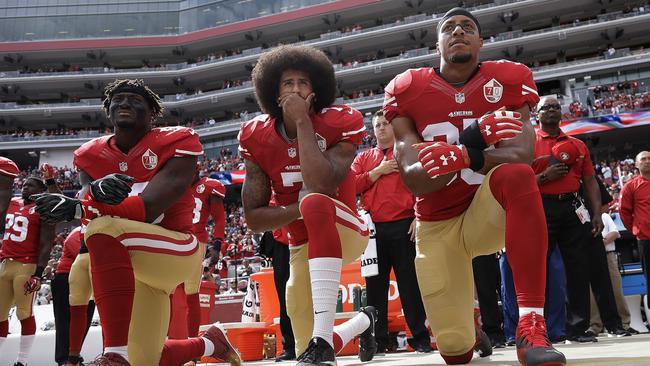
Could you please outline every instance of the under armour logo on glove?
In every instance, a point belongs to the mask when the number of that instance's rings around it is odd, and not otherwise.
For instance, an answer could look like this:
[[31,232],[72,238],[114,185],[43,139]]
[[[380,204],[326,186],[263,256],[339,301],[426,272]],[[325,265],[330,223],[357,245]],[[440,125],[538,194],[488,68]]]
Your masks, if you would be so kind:
[[421,163],[424,169],[431,178],[435,178],[441,175],[457,172],[470,166],[470,159],[466,148],[462,145],[453,145],[442,142],[426,142],[413,145],[413,147],[419,150],[418,159]]
[[444,167],[445,166],[449,164],[448,163],[447,160],[452,159],[450,160],[456,161],[457,159],[454,152],[452,151],[451,150],[449,158],[444,155],[440,156],[440,158],[443,162]]
[[520,120],[521,114],[517,112],[498,110],[496,112],[482,116],[477,122],[483,138],[487,146],[493,145],[498,142],[514,138],[523,132],[523,122]]

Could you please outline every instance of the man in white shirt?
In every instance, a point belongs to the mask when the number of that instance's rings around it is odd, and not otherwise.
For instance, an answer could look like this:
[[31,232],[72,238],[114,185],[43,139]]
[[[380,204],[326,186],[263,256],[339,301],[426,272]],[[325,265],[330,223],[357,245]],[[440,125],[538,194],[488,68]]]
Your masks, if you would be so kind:
[[[617,308],[622,324],[623,328],[632,334],[638,334],[639,332],[630,327],[630,312],[627,306],[622,288],[622,281],[618,265],[618,256],[615,245],[615,240],[621,236],[617,229],[616,225],[610,216],[607,211],[607,205],[603,205],[602,212],[602,219],[604,227],[602,232],[603,242],[606,251],[608,267]],[[603,325],[597,305],[592,291],[591,296],[591,302],[590,331],[597,335],[603,331]]]
[[604,163],[601,169],[601,173],[603,174],[603,180],[607,187],[612,186],[613,182],[612,173],[612,169],[606,164],[608,163]]

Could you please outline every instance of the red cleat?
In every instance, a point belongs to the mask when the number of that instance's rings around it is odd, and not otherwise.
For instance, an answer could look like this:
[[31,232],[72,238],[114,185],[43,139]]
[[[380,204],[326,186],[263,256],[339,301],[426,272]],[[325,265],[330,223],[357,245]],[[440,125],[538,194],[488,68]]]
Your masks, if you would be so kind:
[[516,332],[516,343],[518,359],[522,366],[562,366],[566,365],[566,358],[562,353],[554,349],[547,335],[545,320],[542,316],[534,312],[528,314],[520,317],[518,326]]
[[214,351],[211,357],[223,360],[227,362],[232,366],[239,366],[242,364],[242,360],[238,351],[232,346],[220,324],[215,323],[201,336],[206,338],[214,344]]

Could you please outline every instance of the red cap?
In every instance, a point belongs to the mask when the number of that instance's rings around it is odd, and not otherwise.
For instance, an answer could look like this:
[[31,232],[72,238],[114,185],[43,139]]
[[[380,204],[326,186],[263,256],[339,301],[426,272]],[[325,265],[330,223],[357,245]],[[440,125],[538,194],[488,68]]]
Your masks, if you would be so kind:
[[569,139],[565,139],[556,143],[552,148],[552,156],[556,159],[561,163],[565,164],[570,165],[576,162],[580,154],[579,150],[575,143]]

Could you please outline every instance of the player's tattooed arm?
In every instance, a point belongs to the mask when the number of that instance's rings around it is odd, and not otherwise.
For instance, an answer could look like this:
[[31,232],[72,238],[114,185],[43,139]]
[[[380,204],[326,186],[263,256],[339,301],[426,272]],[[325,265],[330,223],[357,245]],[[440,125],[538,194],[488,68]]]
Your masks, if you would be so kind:
[[350,169],[356,153],[356,146],[348,142],[339,142],[324,152],[320,151],[311,122],[308,123],[298,124],[298,139],[300,154],[300,162],[304,186],[311,193],[320,193],[331,196],[335,194],[340,184],[346,177]]
[[420,196],[437,191],[445,187],[449,182],[453,178],[454,174],[446,174],[432,179],[423,168],[418,158],[419,151],[412,146],[424,141],[415,128],[414,122],[409,118],[398,116],[391,121],[395,137],[395,145],[394,149],[400,172],[403,181],[411,192],[416,196]]
[[531,165],[534,157],[535,137],[535,132],[530,120],[530,107],[526,104],[515,111],[520,113],[523,124],[523,131],[517,137],[499,142],[495,145],[496,149],[484,151],[485,163],[483,169],[479,172],[485,173],[496,166],[503,163],[522,163]]
[[140,195],[144,203],[146,215],[146,222],[153,222],[157,218],[167,209],[176,203],[184,194],[190,186],[195,174],[197,156],[188,156],[186,157],[178,157],[168,160],[164,166],[154,176]]
[[244,212],[248,227],[255,232],[262,232],[275,229],[286,225],[300,217],[300,214],[297,203],[286,206],[269,207],[271,195],[271,186],[270,179],[258,165],[251,161],[245,159],[246,177],[243,185],[242,194],[242,200]]

